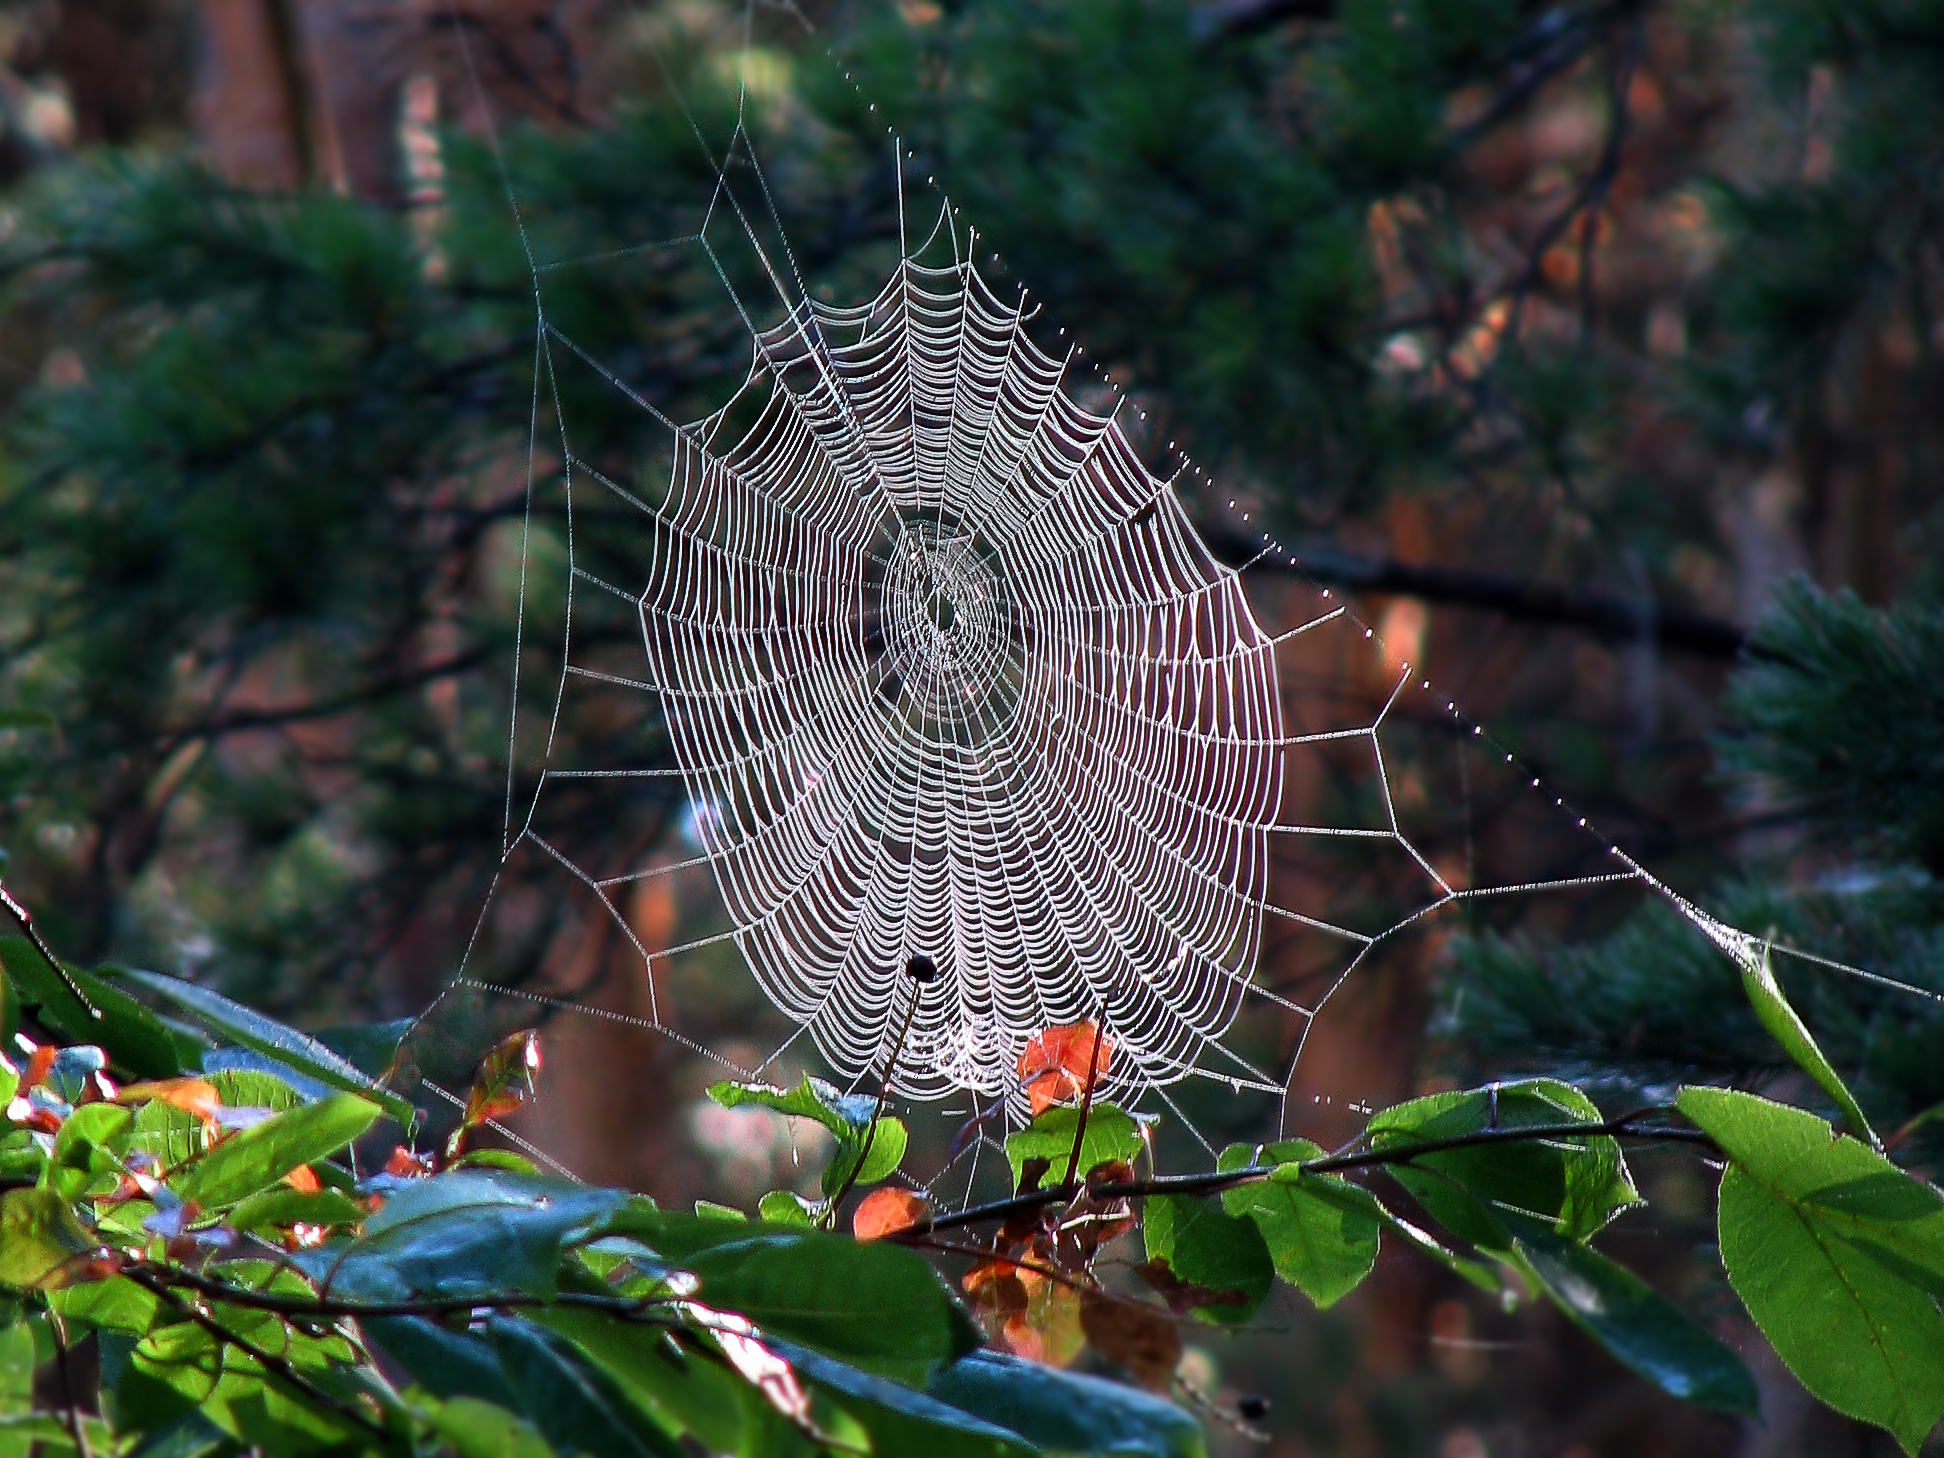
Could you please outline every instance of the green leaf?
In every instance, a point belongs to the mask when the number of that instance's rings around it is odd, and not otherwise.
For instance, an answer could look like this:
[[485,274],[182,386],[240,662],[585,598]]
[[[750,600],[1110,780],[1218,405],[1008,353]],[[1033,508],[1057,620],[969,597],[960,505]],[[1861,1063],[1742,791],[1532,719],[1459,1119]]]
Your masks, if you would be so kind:
[[416,1019],[403,1018],[376,1024],[340,1025],[317,1030],[312,1036],[317,1041],[373,1079],[380,1078],[392,1068],[401,1042],[414,1026]]
[[995,1352],[980,1351],[936,1371],[925,1385],[927,1395],[1010,1431],[1052,1453],[1128,1455],[1132,1458],[1204,1458],[1206,1450],[1201,1427],[1191,1416],[1174,1405],[1123,1384],[1062,1371]]
[[761,1083],[718,1082],[707,1090],[708,1097],[722,1107],[733,1108],[748,1106],[764,1107],[786,1116],[807,1118],[821,1125],[841,1142],[858,1142],[870,1123],[878,1102],[870,1095],[843,1095],[833,1084],[807,1075],[796,1089],[788,1090]]
[[707,1094],[714,1102],[729,1108],[752,1106],[767,1108],[786,1116],[810,1119],[828,1130],[837,1139],[838,1152],[821,1176],[825,1195],[832,1195],[844,1187],[869,1142],[869,1151],[854,1184],[873,1184],[889,1177],[901,1164],[908,1145],[908,1131],[902,1121],[890,1116],[879,1116],[875,1136],[869,1133],[879,1103],[873,1096],[844,1094],[826,1081],[806,1076],[796,1089],[786,1090],[768,1084],[724,1082],[711,1086]]
[[112,1192],[120,1183],[121,1165],[116,1152],[125,1147],[134,1117],[129,1110],[114,1104],[93,1103],[74,1110],[62,1123],[51,1155],[40,1177],[43,1184],[68,1200]]
[[1760,1023],[1792,1059],[1831,1097],[1852,1129],[1878,1151],[1883,1146],[1856,1101],[1786,997],[1772,971],[1770,948],[1765,944],[1759,964],[1744,958],[1738,959],[1743,987]]
[[1732,1286],[1778,1354],[1811,1393],[1838,1411],[1885,1428],[1913,1455],[1944,1412],[1944,1324],[1932,1292],[1944,1288],[1944,1194],[1914,1179],[1855,1139],[1835,1136],[1828,1123],[1804,1112],[1734,1091],[1689,1087],[1676,1100],[1681,1112],[1708,1133],[1732,1160],[1721,1184],[1718,1218],[1720,1250]]
[[116,969],[114,973],[183,1008],[217,1032],[239,1044],[289,1066],[294,1071],[342,1091],[356,1093],[379,1104],[387,1115],[409,1131],[416,1126],[417,1113],[404,1099],[381,1087],[352,1064],[316,1039],[262,1015],[211,990],[180,979],[138,969]]
[[686,1256],[676,1256],[647,1235],[631,1230],[702,1281],[698,1299],[715,1308],[740,1313],[761,1328],[879,1374],[921,1382],[930,1365],[954,1359],[979,1347],[978,1333],[930,1263],[915,1251],[887,1242],[859,1242],[819,1231],[784,1231],[731,1238]]
[[495,1170],[470,1169],[402,1183],[381,1208],[366,1218],[362,1239],[336,1242],[291,1256],[294,1262],[346,1298],[399,1302],[419,1297],[489,1297],[496,1294],[547,1297],[554,1295],[563,1248],[604,1235],[614,1215],[639,1203],[627,1193]]
[[[1050,1168],[1047,1180],[1056,1182],[1065,1177],[1078,1129],[1079,1111],[1076,1107],[1058,1106],[1047,1109],[1023,1129],[1008,1136],[1005,1145],[1016,1189],[1021,1178],[1024,1163],[1031,1158],[1047,1158]],[[1088,1112],[1077,1171],[1081,1178],[1103,1163],[1117,1161],[1131,1164],[1144,1147],[1142,1123],[1127,1112],[1109,1103],[1095,1103]]]
[[1194,1318],[1219,1324],[1239,1324],[1252,1318],[1273,1285],[1275,1267],[1261,1231],[1252,1219],[1231,1217],[1212,1201],[1170,1196],[1149,1196],[1143,1204],[1143,1229],[1148,1260],[1165,1262],[1179,1281],[1216,1293],[1220,1300],[1194,1307]]
[[154,1293],[123,1276],[112,1276],[107,1279],[76,1284],[48,1293],[48,1305],[70,1323],[83,1328],[121,1332],[138,1337],[144,1335],[153,1327],[160,1304]]
[[58,1285],[79,1259],[96,1249],[96,1243],[78,1222],[68,1201],[49,1189],[13,1189],[0,1196],[0,1287],[16,1290],[33,1290],[48,1284]]
[[1585,1246],[1559,1235],[1538,1222],[1520,1221],[1513,1237],[1527,1269],[1550,1298],[1579,1327],[1625,1365],[1672,1396],[1715,1411],[1752,1414],[1758,1409],[1758,1391],[1744,1364],[1727,1347],[1632,1272]]
[[507,1378],[509,1396],[558,1452],[610,1458],[688,1458],[684,1449],[616,1384],[563,1339],[519,1317],[496,1316],[487,1320],[485,1332]]
[[[30,1446],[38,1453],[61,1452],[74,1453],[76,1449],[66,1417],[45,1413],[0,1414],[0,1454],[27,1453]],[[83,1418],[84,1433],[94,1454],[113,1453],[117,1447],[114,1435],[105,1422],[92,1416]],[[21,1444],[17,1449],[9,1445]]]
[[176,1195],[205,1209],[224,1208],[275,1184],[291,1171],[336,1153],[363,1134],[381,1114],[376,1104],[353,1094],[339,1093],[314,1103],[291,1108],[216,1144],[181,1176],[174,1188]]
[[815,1227],[815,1216],[811,1206],[792,1191],[776,1190],[765,1193],[759,1202],[758,1211],[760,1219],[771,1224],[809,1229]]
[[122,991],[75,967],[66,970],[102,1017],[93,1018],[31,942],[20,936],[0,937],[0,960],[23,1005],[36,1008],[39,1021],[75,1041],[101,1045],[115,1069],[144,1079],[172,1078],[182,1072],[175,1041],[156,1015]]
[[[1424,1155],[1386,1169],[1435,1218],[1457,1237],[1485,1250],[1508,1251],[1510,1238],[1493,1209],[1496,1205],[1546,1221],[1562,1234],[1582,1242],[1601,1229],[1619,1212],[1640,1202],[1616,1138],[1600,1135],[1582,1138],[1506,1141]],[[1427,1096],[1379,1112],[1371,1120],[1366,1134],[1374,1150],[1474,1135],[1487,1130],[1602,1122],[1598,1109],[1579,1091],[1557,1080],[1539,1079]]]
[[[1273,1179],[1225,1190],[1221,1198],[1226,1214],[1253,1220],[1269,1252],[1277,1275],[1302,1290],[1318,1308],[1326,1308],[1358,1285],[1373,1268],[1380,1246],[1380,1218],[1341,1195],[1348,1182],[1332,1175],[1304,1175],[1298,1163],[1323,1156],[1319,1146],[1300,1140],[1274,1144],[1262,1150],[1262,1160],[1279,1165]],[[1256,1150],[1239,1144],[1224,1151],[1216,1166],[1221,1173],[1248,1167],[1257,1160]]]
[[[838,1153],[820,1176],[825,1195],[833,1197],[849,1183],[855,1186],[867,1186],[885,1180],[900,1168],[908,1146],[908,1131],[903,1122],[895,1117],[885,1116],[878,1120],[874,1133],[868,1133],[854,1144],[840,1144]],[[855,1167],[858,1172],[853,1180],[851,1172]]]
[[467,1396],[500,1402],[506,1398],[505,1377],[494,1349],[483,1338],[469,1332],[453,1330],[427,1318],[414,1317],[363,1317],[359,1324],[368,1341],[376,1345],[422,1387],[443,1399]]
[[245,1198],[229,1212],[226,1223],[240,1232],[257,1232],[288,1228],[299,1223],[327,1229],[356,1224],[365,1219],[367,1213],[361,1205],[339,1191],[326,1189],[314,1192],[301,1191],[285,1186],[273,1186]]
[[450,1445],[457,1458],[554,1458],[554,1452],[531,1424],[494,1404],[471,1397],[459,1397],[437,1406],[428,1416],[428,1426]]
[[126,1427],[158,1429],[195,1411],[245,1445],[292,1458],[332,1451],[368,1451],[367,1433],[349,1427],[345,1418],[267,1376],[259,1362],[231,1344],[221,1344],[201,1326],[184,1323],[160,1327],[138,1344],[116,1390],[117,1413]]
[[873,1451],[882,1454],[924,1454],[928,1458],[1026,1458],[1038,1450],[1015,1433],[911,1388],[858,1370],[809,1349],[765,1335],[765,1345],[791,1364],[803,1382],[835,1394],[847,1413],[858,1422],[870,1439]]
[[755,1387],[726,1367],[678,1344],[666,1330],[582,1308],[554,1307],[535,1312],[530,1319],[570,1341],[671,1432],[692,1434],[708,1453],[768,1453],[794,1446],[798,1434]]

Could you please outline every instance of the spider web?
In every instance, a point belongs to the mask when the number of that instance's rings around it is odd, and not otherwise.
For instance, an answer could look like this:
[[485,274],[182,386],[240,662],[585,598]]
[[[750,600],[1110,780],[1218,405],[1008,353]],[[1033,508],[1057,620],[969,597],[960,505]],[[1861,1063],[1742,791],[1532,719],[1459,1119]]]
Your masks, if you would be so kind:
[[[1262,1097],[1281,1131],[1324,1009],[1351,978],[1486,901],[1659,895],[1739,965],[1758,965],[1764,941],[1714,918],[1612,843],[1329,590],[1301,581],[1297,556],[1169,443],[1150,438],[1144,411],[1045,320],[1025,290],[995,287],[975,261],[978,237],[889,132],[883,157],[898,194],[897,258],[877,289],[855,304],[827,303],[803,277],[750,125],[746,72],[729,134],[716,142],[688,115],[711,180],[691,232],[586,260],[539,257],[522,219],[519,182],[492,139],[533,286],[535,383],[520,580],[520,625],[558,622],[557,676],[541,697],[517,681],[508,731],[504,856],[551,860],[633,947],[645,1012],[495,983],[473,971],[490,901],[462,966],[421,1022],[458,989],[636,1025],[751,1079],[819,1065],[852,1089],[887,1077],[897,1100],[992,1099],[1023,1116],[1016,1060],[1035,1031],[1090,1018],[1114,1041],[1106,1092],[1135,1106],[1152,1099],[1205,1144],[1176,1087],[1188,1079]],[[550,290],[563,267],[637,268],[672,254],[702,262],[748,350],[746,371],[716,410],[689,420],[550,316]],[[694,853],[593,864],[565,843],[550,815],[563,788],[623,790],[646,779],[680,790]],[[672,993],[668,970],[695,959],[714,977],[751,976],[791,1031],[748,1054],[694,1033],[697,1008]],[[576,454],[577,388],[656,427],[665,452],[626,481]],[[621,698],[644,725],[638,759],[585,764],[559,742],[558,727],[580,704]],[[681,914],[685,937],[651,945],[624,900],[665,878],[693,891],[705,871],[714,906]],[[532,534],[550,496],[567,522],[556,601],[546,602]],[[590,549],[594,519],[619,552]],[[1492,806],[1490,831],[1475,834],[1474,806]],[[754,7],[742,11],[742,56],[749,55]]]

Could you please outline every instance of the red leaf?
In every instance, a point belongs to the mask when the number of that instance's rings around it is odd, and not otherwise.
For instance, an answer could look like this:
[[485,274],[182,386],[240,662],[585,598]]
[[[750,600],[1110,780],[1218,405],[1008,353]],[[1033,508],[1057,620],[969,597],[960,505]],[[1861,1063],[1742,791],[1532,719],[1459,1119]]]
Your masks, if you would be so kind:
[[457,1157],[470,1133],[480,1124],[515,1112],[534,1096],[534,1079],[543,1064],[538,1032],[524,1029],[503,1039],[480,1063],[469,1093],[463,1121],[449,1141],[446,1152],[447,1159]]
[[159,1101],[191,1113],[206,1121],[214,1121],[221,1106],[220,1095],[211,1083],[190,1076],[159,1081],[136,1083],[121,1090],[117,1101],[127,1104]]
[[433,1162],[430,1156],[417,1155],[403,1146],[395,1146],[385,1166],[385,1173],[398,1178],[417,1178],[433,1174]]
[[1112,1039],[1098,1033],[1091,1020],[1049,1028],[1032,1036],[1018,1060],[1017,1075],[1028,1091],[1032,1116],[1068,1099],[1078,1100],[1086,1096],[1090,1070],[1095,1080],[1109,1071],[1113,1049]]
[[1182,1355],[1183,1348],[1178,1326],[1168,1315],[1137,1302],[1089,1290],[1081,1297],[1080,1324],[1094,1350],[1103,1358],[1127,1369],[1145,1387],[1156,1392],[1168,1392]]
[[929,1214],[929,1206],[923,1197],[906,1190],[889,1187],[882,1187],[871,1192],[860,1202],[852,1217],[853,1234],[860,1241],[877,1240],[909,1228]]
[[300,1193],[317,1193],[322,1189],[318,1177],[308,1165],[299,1165],[284,1176],[284,1183]]

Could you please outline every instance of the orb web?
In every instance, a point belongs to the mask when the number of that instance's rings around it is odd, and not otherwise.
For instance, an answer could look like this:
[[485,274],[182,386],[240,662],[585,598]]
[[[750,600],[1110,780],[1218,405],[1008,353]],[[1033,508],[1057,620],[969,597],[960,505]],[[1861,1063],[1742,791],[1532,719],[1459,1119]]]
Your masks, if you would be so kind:
[[[1024,306],[1002,304],[969,263],[934,269],[907,262],[874,300],[849,309],[812,302],[757,338],[753,421],[733,440],[720,427],[743,396],[679,436],[652,577],[639,597],[645,652],[736,941],[765,991],[847,1079],[882,1067],[889,1033],[917,999],[898,1059],[900,1091],[929,1096],[964,1087],[997,1094],[1034,1030],[1093,1017],[1114,1030],[1120,1052],[1109,1077],[1164,1085],[1185,1075],[1232,1021],[1258,952],[1282,765],[1275,653],[1233,573],[1209,555],[1168,483],[1149,473],[1111,415],[1088,411],[1062,388],[1067,364],[1033,343]],[[941,975],[920,988],[901,973],[911,955],[931,957]]]
[[[1155,1099],[1178,1128],[1213,1148],[1169,1088],[1193,1076],[1274,1101],[1255,1133],[1283,1135],[1306,1119],[1296,1092],[1323,1012],[1354,977],[1466,914],[1507,904],[1626,906],[1660,896],[1733,961],[1751,967],[1771,948],[1658,879],[1423,673],[1421,642],[1385,641],[1251,514],[1259,508],[1141,430],[1141,408],[1073,348],[1048,353],[1023,289],[1008,302],[972,263],[974,236],[934,184],[938,224],[915,249],[905,239],[908,152],[891,136],[898,253],[881,288],[851,307],[813,299],[749,125],[746,74],[727,135],[715,141],[676,95],[709,168],[692,227],[599,253],[551,258],[536,250],[518,185],[475,87],[533,289],[533,387],[502,864],[536,851],[573,879],[635,951],[641,1010],[606,1007],[572,986],[502,985],[473,965],[493,927],[495,883],[461,964],[421,1023],[458,989],[638,1027],[745,1077],[777,1078],[820,1061],[853,1088],[886,1078],[900,1100],[971,1091],[976,1137],[947,1156],[933,1183],[969,1154],[968,1200],[996,1108],[1024,1117],[1016,1060],[1033,1032],[1089,1019],[1115,1046],[1105,1092],[1135,1107]],[[679,257],[721,284],[721,330],[748,343],[748,367],[718,409],[685,423],[623,365],[583,346],[547,312],[556,282],[580,266],[652,269]],[[792,1030],[766,1051],[700,1035],[657,974],[730,946]],[[587,805],[549,820],[553,792],[570,781],[610,789],[681,781],[695,855],[574,833]],[[665,435],[666,467],[632,487],[580,456],[562,376],[571,371]],[[536,525],[550,508],[566,523],[552,686],[529,704],[520,664],[542,612]],[[578,696],[621,694],[643,703],[634,750],[589,763],[556,734]],[[644,943],[621,899],[633,887],[706,870],[720,906],[680,918],[680,938]],[[592,548],[590,493],[612,509],[606,558]],[[728,51],[747,56],[755,10],[750,0]],[[626,622],[625,634],[586,631],[602,612]],[[1775,945],[1848,976],[1877,974]],[[913,956],[938,969],[923,982],[903,973]],[[539,725],[537,752],[522,753],[522,724]]]

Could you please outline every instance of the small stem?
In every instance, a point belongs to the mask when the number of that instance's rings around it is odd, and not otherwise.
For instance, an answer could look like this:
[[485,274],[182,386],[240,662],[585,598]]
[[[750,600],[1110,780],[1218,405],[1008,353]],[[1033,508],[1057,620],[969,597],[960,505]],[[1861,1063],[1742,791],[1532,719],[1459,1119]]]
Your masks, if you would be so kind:
[[85,1424],[77,1400],[70,1363],[70,1351],[66,1336],[65,1325],[59,1315],[50,1309],[47,1314],[57,1356],[57,1367],[68,1424],[76,1447],[78,1458],[93,1458],[85,1433]]
[[1076,1178],[1084,1136],[1094,1094],[1103,1030],[1104,1017],[1093,1025],[1087,1079],[1077,1120],[1075,1137],[1063,1183],[1072,1187]]
[[262,1368],[308,1399],[388,1442],[393,1434],[352,1405],[339,1399],[306,1378],[282,1357],[263,1350],[225,1328],[193,1303],[185,1301],[166,1283],[145,1279],[142,1272],[131,1269],[125,1273],[152,1292],[222,1345],[233,1347],[256,1361]]
[[74,978],[55,955],[35,926],[31,914],[0,882],[0,904],[21,926],[34,946],[93,1020],[100,1021],[104,1015],[83,992]]
[[237,1287],[173,1267],[148,1265],[129,1268],[126,1272],[153,1291],[158,1285],[189,1290],[229,1304],[295,1318],[372,1318],[451,1315],[485,1309],[509,1310],[567,1305],[597,1310],[636,1320],[658,1305],[678,1302],[682,1298],[614,1298],[574,1292],[561,1292],[550,1298],[509,1295],[481,1298],[446,1298],[377,1303],[280,1296]]
[[882,1115],[905,1038],[914,1019],[922,985],[914,976],[911,999],[897,1038],[888,1059],[885,1073],[862,1148],[856,1161],[836,1195],[831,1199],[826,1217],[834,1229],[841,1203],[857,1182],[873,1145],[878,1124]]

